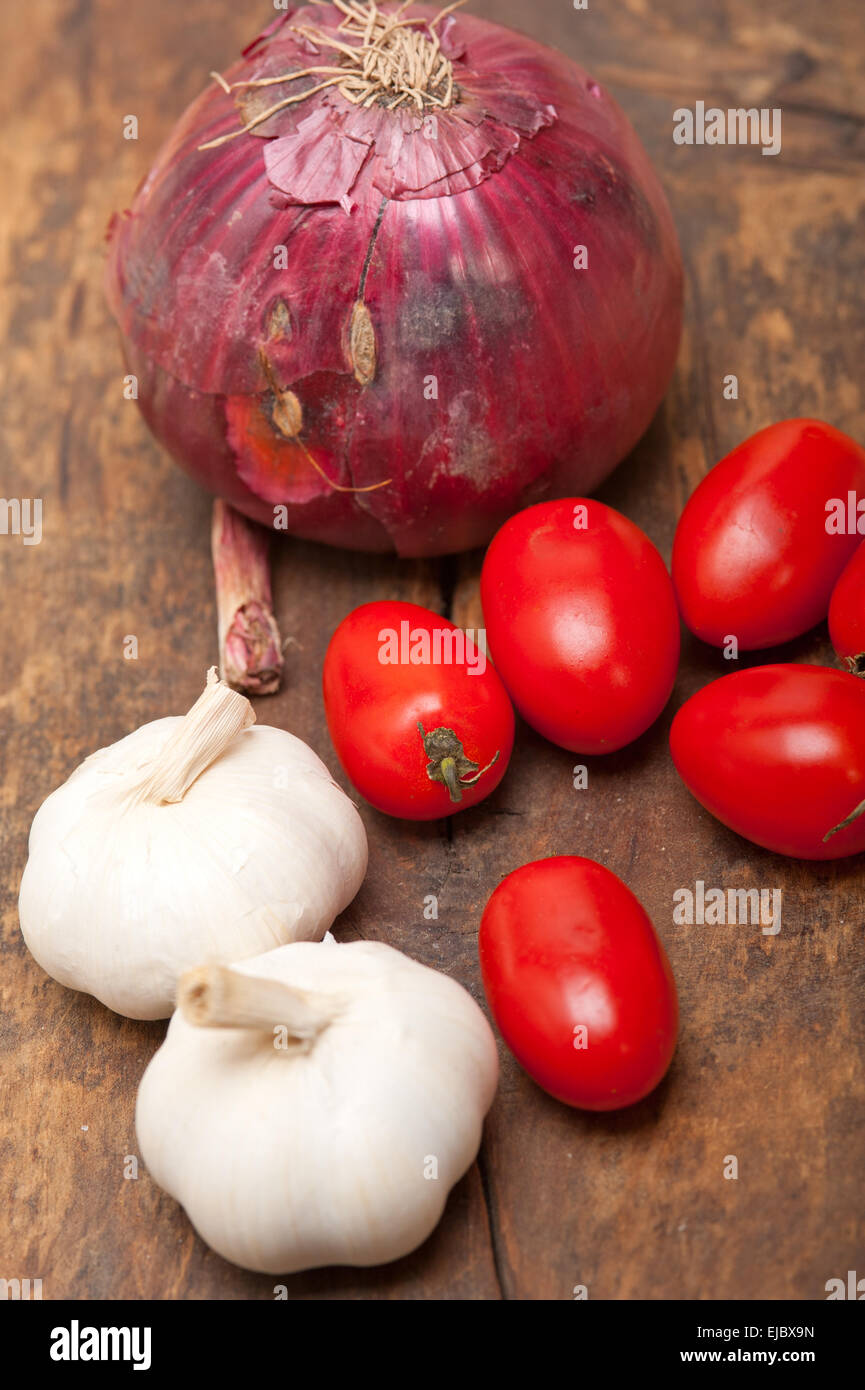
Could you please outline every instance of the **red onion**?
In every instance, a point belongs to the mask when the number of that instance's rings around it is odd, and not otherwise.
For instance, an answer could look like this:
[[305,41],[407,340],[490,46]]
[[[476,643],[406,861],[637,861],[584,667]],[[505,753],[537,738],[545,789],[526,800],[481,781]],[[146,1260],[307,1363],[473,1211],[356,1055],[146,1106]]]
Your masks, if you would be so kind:
[[[108,292],[144,416],[157,438],[195,478],[251,518],[316,541],[410,556],[450,553],[484,543],[514,510],[555,494],[588,493],[604,479],[645,430],[669,382],[680,337],[682,272],[676,236],[665,197],[633,129],[609,95],[571,60],[503,27],[429,6],[319,0],[281,14],[186,112],[126,213],[111,222]],[[587,269],[574,268],[578,246],[586,247]]]

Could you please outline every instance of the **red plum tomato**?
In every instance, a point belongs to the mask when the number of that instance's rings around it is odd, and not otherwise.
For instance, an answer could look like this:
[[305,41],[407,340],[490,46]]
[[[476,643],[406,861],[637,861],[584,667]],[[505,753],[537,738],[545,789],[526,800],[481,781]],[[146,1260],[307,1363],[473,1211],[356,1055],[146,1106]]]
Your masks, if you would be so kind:
[[865,816],[855,814],[865,799],[865,684],[858,677],[829,667],[792,664],[764,666],[732,673],[699,690],[677,713],[671,729],[671,753],[680,777],[699,802],[723,824],[754,843],[777,853],[807,860],[834,860],[865,851]]
[[836,652],[851,672],[857,675],[865,675],[865,544],[860,544],[839,578],[832,595],[829,610],[829,629],[831,641]]
[[633,1105],[649,1094],[665,1076],[675,1049],[678,1024],[677,990],[668,958],[641,903],[618,877],[597,862],[580,857],[558,857],[530,863],[508,875],[492,894],[483,914],[479,938],[479,955],[486,998],[503,1039],[519,1063],[544,1090],[570,1106],[592,1111],[607,1111]]
[[673,691],[680,651],[680,623],[671,579],[659,553],[645,534],[623,515],[595,500],[571,499],[539,504],[516,515],[503,526],[490,545],[482,570],[481,593],[484,621],[497,670],[525,721],[550,741],[570,751],[589,755],[614,752],[635,740],[658,718]]
[[505,774],[514,744],[514,713],[507,694],[491,663],[470,637],[441,616],[411,603],[388,601],[362,605],[347,616],[332,637],[325,658],[323,676],[324,703],[330,735],[341,764],[353,785],[373,807],[391,816],[418,821],[436,819],[476,805],[495,790]]
[[740,650],[759,650],[793,640],[826,618],[833,587],[863,537],[857,532],[856,500],[850,528],[849,497],[865,497],[865,449],[835,428],[816,420],[796,419],[775,424],[750,437],[717,464],[695,490],[680,519],[673,548],[673,578],[683,619],[695,636],[719,648],[735,637]]

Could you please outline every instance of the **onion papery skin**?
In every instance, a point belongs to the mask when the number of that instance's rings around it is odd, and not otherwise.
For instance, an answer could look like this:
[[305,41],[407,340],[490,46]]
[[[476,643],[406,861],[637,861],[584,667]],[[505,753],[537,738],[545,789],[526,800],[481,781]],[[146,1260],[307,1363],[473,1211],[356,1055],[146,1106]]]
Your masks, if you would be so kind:
[[[204,151],[199,145],[236,130],[242,121],[233,97],[214,84],[187,110],[128,209],[109,228],[107,291],[143,415],[155,436],[193,477],[254,520],[284,529],[295,535],[349,548],[421,556],[452,553],[486,543],[512,512],[547,497],[592,492],[637,442],[658,408],[674,367],[681,332],[682,270],[676,234],[664,194],[637,136],[614,100],[571,60],[512,31],[459,12],[440,25],[443,50],[451,55],[459,96],[453,109],[436,113],[435,143],[421,117],[406,110],[358,109],[334,87],[285,109],[256,130]],[[282,14],[224,76],[230,84],[334,61],[293,31],[296,24],[336,25],[343,16],[316,4]],[[374,337],[374,370],[359,371],[350,331],[358,302],[366,308]],[[298,431],[287,436],[274,419],[286,398],[300,408]],[[420,188],[431,161],[449,172]],[[416,6],[409,16],[433,20],[438,7]],[[587,247],[588,268],[573,266],[578,246]],[[288,86],[257,89],[282,96]]]

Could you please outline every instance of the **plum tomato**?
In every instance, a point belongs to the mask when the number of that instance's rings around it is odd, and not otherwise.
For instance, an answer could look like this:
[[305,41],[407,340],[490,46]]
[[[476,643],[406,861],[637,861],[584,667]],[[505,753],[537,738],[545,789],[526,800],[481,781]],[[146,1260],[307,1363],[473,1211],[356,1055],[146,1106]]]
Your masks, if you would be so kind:
[[759,650],[793,640],[826,618],[833,586],[861,540],[855,508],[852,529],[847,518],[850,496],[865,499],[865,449],[832,426],[815,420],[797,419],[774,424],[749,438],[718,463],[694,491],[680,519],[673,548],[672,573],[682,617],[690,630],[705,642],[721,648],[735,637],[740,650]]
[[865,851],[865,682],[832,667],[792,664],[763,666],[735,672],[701,689],[678,711],[671,729],[671,754],[681,778],[698,801],[723,824],[752,842],[777,853],[809,860],[833,860]]
[[659,716],[673,691],[680,651],[680,625],[673,587],[664,562],[649,538],[632,522],[603,503],[588,499],[569,499],[538,504],[508,520],[491,543],[481,573],[481,599],[491,655],[505,685],[526,722],[553,743],[580,754],[612,753],[637,739]]
[[348,615],[333,634],[325,657],[323,676],[324,705],[331,739],[346,774],[363,797],[377,809],[392,816],[414,820],[437,819],[474,806],[495,790],[505,774],[513,747],[515,717],[508,695],[482,648],[447,619],[412,603],[390,601],[365,604]]
[[675,1049],[678,1024],[677,990],[668,958],[641,903],[620,879],[604,866],[583,857],[563,856],[527,864],[508,875],[494,891],[483,914],[478,940],[484,992],[501,1035],[518,1062],[543,1089],[570,1106],[593,1111],[608,1111],[635,1104],[651,1092],[666,1074]]
[[865,543],[861,543],[841,575],[833,591],[829,608],[829,630],[832,644],[837,654],[845,663],[850,672],[860,676],[865,675]]

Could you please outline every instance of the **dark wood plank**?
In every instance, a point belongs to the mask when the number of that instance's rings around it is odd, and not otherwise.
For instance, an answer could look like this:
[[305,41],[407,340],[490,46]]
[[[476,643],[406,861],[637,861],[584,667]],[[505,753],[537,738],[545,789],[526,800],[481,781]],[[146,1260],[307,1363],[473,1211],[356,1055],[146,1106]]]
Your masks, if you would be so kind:
[[[215,648],[206,498],[161,455],[122,393],[120,357],[101,295],[101,233],[112,209],[123,206],[181,108],[270,15],[268,7],[155,0],[133,12],[111,0],[44,0],[25,31],[10,7],[0,15],[0,86],[9,108],[4,151],[11,170],[0,211],[4,272],[2,453],[4,496],[43,496],[46,536],[38,548],[0,537],[1,744],[0,1145],[1,1277],[43,1277],[46,1297],[269,1298],[275,1281],[239,1272],[206,1250],[177,1208],[146,1176],[124,1181],[137,1082],[163,1028],[126,1021],[46,980],[22,947],[15,906],[29,823],[38,804],[89,750],[193,700]],[[480,1162],[454,1194],[441,1227],[420,1252],[382,1271],[322,1271],[288,1281],[292,1298],[563,1298],[585,1283],[592,1298],[822,1298],[826,1279],[865,1265],[859,1182],[863,1153],[861,869],[856,863],[810,868],[761,853],[713,823],[679,785],[665,750],[669,716],[629,751],[591,764],[588,792],[572,789],[573,759],[522,729],[510,775],[492,800],[445,826],[405,827],[367,810],[371,874],[339,933],[381,938],[456,976],[480,998],[475,932],[486,897],[505,873],[530,859],[564,851],[591,855],[622,875],[645,902],[671,954],[683,997],[682,1041],[670,1077],[652,1099],[620,1117],[583,1117],[545,1098],[502,1050],[503,1076]],[[858,7],[772,0],[757,10],[745,0],[627,0],[615,7],[477,0],[474,9],[556,43],[608,84],[634,119],[670,190],[689,272],[688,320],[678,371],[660,418],[602,495],[645,527],[667,556],[681,502],[712,462],[751,430],[785,414],[816,413],[865,439],[862,134],[865,117],[865,35]],[[285,691],[259,706],[259,718],[293,729],[335,767],[323,720],[318,675],[329,633],[354,604],[381,596],[405,596],[441,609],[455,572],[454,618],[478,626],[477,555],[449,568],[354,557],[287,542],[276,560],[276,601],[290,645]],[[751,149],[683,150],[672,143],[672,110],[695,102],[784,106],[785,150],[777,160]],[[709,884],[783,888],[784,928],[774,940],[746,928],[674,928],[671,895],[701,877]],[[672,708],[725,664],[689,641]],[[783,653],[786,658],[830,659],[824,630]],[[121,118],[139,115],[140,140],[122,140]],[[722,399],[725,373],[740,376],[740,400]],[[423,921],[423,897],[438,893],[439,921]],[[124,661],[122,640],[138,635],[139,661]],[[723,1159],[738,1155],[740,1180],[724,1181]]]
[[[0,651],[4,660],[3,720],[2,1047],[4,1086],[0,1124],[2,1164],[3,1277],[42,1277],[45,1297],[269,1298],[275,1282],[234,1269],[207,1250],[178,1208],[142,1174],[136,1182],[123,1179],[124,1156],[136,1153],[133,1118],[137,1082],[165,1029],[123,1020],[46,979],[28,956],[18,933],[16,903],[30,820],[41,801],[87,753],[155,716],[189,707],[216,652],[209,546],[209,501],[157,450],[132,403],[124,401],[118,343],[101,297],[102,234],[112,210],[124,206],[172,123],[212,66],[226,64],[256,26],[226,6],[157,4],[132,18],[112,4],[47,5],[6,88],[31,91],[37,72],[62,64],[68,86],[68,128],[77,135],[60,147],[50,111],[24,101],[19,112],[20,196],[29,206],[11,230],[11,320],[5,346],[4,495],[44,498],[44,540],[37,548],[6,537],[0,555],[8,618],[0,625]],[[287,543],[276,569],[276,597],[289,645],[285,690],[259,708],[259,719],[292,728],[334,766],[321,706],[320,670],[328,638],[346,611],[371,597],[396,595],[441,608],[436,567],[363,558]],[[485,1204],[477,1167],[454,1192],[442,1225],[419,1253],[385,1270],[315,1273],[290,1280],[291,1297],[497,1298],[498,1292]],[[443,827],[404,828],[370,814],[371,868],[368,884],[342,924],[344,935],[379,936],[407,949],[421,932],[423,895],[407,896],[405,883],[439,885],[448,875],[448,841]],[[139,116],[140,141],[122,141],[120,120],[128,112]],[[123,660],[123,637],[138,636],[139,660]],[[413,953],[442,964],[442,950],[432,940]]]
[[[572,790],[572,759],[525,731],[500,801],[507,810],[488,837],[457,821],[456,855],[482,868],[483,890],[464,898],[466,916],[476,922],[491,879],[540,854],[579,853],[598,859],[625,878],[650,911],[674,963],[683,1006],[681,1042],[670,1076],[652,1098],[617,1117],[582,1117],[541,1096],[509,1058],[486,1141],[495,1234],[505,1295],[520,1298],[568,1298],[579,1283],[595,1298],[820,1298],[834,1272],[862,1266],[865,1246],[858,1179],[864,1136],[861,1009],[865,968],[855,903],[864,883],[859,863],[807,867],[761,852],[716,824],[679,785],[666,750],[670,714],[631,749],[590,766],[589,791]],[[647,437],[601,494],[644,527],[668,557],[680,506],[708,467],[749,432],[785,415],[815,414],[865,438],[865,407],[860,380],[865,314],[858,274],[862,219],[861,80],[865,38],[860,17],[845,9],[816,35],[813,6],[763,7],[648,3],[632,0],[617,17],[581,15],[545,19],[548,34],[612,86],[638,126],[670,189],[689,274],[688,318],[680,365],[664,409]],[[672,111],[699,98],[716,105],[784,105],[785,151],[776,161],[750,149],[684,150],[672,144]],[[776,939],[747,928],[674,927],[673,892],[698,880],[726,887],[781,887],[784,927]],[[694,641],[687,641],[672,708],[729,665]],[[824,629],[778,654],[778,659],[833,660]],[[466,622],[478,623],[475,561],[468,561],[458,592]],[[802,96],[794,79],[799,48],[814,55]],[[730,371],[740,376],[740,401],[723,400],[723,378]],[[727,1154],[739,1159],[739,1181],[722,1176]]]

